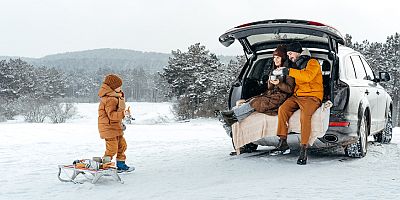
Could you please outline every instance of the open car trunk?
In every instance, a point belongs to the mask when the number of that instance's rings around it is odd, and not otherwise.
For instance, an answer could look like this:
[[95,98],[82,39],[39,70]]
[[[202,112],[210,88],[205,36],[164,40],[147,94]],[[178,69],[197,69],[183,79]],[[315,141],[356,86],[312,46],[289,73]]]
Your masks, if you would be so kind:
[[[226,46],[230,46],[236,39],[240,42],[246,55],[247,61],[237,79],[231,88],[229,99],[229,109],[236,105],[236,101],[240,99],[248,99],[265,91],[268,77],[272,69],[273,58],[272,53],[279,44],[288,44],[294,42],[300,42],[303,48],[309,50],[312,57],[317,59],[320,63],[323,77],[324,93],[323,104],[313,116],[312,122],[313,126],[312,129],[313,135],[310,141],[310,145],[318,146],[317,138],[323,137],[329,125],[330,111],[330,101],[335,105],[334,101],[335,97],[334,88],[338,86],[339,81],[338,78],[339,62],[337,54],[339,44],[344,44],[344,40],[338,31],[331,27],[315,22],[299,20],[268,20],[243,25],[233,28],[220,36],[219,41]],[[276,141],[276,134],[277,116],[268,116],[258,113],[254,113],[248,117],[248,123],[237,123],[232,126],[233,130],[232,136],[234,143],[247,142],[254,141],[258,144],[271,145]],[[296,114],[289,121],[290,131],[294,133],[300,133],[299,114]],[[253,136],[253,138],[246,138]]]

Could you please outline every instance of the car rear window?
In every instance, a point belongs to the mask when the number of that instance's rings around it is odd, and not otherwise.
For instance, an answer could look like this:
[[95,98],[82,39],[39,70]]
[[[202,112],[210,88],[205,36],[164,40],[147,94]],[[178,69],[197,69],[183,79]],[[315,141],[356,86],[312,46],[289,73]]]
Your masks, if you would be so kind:
[[256,44],[271,41],[283,41],[288,40],[293,41],[291,40],[302,41],[309,41],[321,43],[328,43],[328,38],[310,35],[306,34],[288,33],[282,33],[276,34],[272,33],[268,33],[266,34],[257,34],[249,36],[247,38],[249,42],[252,46]]

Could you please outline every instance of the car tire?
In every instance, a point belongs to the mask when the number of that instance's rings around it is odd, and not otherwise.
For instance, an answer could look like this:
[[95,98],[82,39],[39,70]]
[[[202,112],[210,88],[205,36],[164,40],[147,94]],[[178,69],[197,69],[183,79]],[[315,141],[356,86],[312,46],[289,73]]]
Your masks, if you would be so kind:
[[374,135],[374,138],[376,142],[379,142],[385,144],[391,143],[390,142],[392,138],[392,127],[393,129],[392,120],[392,115],[391,111],[388,112],[387,121],[385,127],[380,133]]
[[359,158],[363,157],[365,156],[367,152],[368,140],[367,140],[369,128],[366,115],[364,114],[360,120],[358,127],[358,134],[359,138],[358,138],[357,142],[349,145],[345,148],[345,154],[350,157]]

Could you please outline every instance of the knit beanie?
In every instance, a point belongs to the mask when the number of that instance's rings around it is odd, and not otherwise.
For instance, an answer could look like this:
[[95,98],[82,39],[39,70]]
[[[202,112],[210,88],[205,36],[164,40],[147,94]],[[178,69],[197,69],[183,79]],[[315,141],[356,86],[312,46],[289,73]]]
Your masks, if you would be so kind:
[[103,83],[107,85],[112,89],[114,90],[115,89],[122,86],[122,79],[117,76],[117,75],[114,74],[110,74],[106,76]]
[[287,47],[287,51],[291,51],[299,53],[303,52],[302,51],[302,47],[300,43],[298,42],[293,42],[295,43],[290,43]]
[[273,53],[274,56],[278,56],[282,58],[283,61],[286,60],[287,54],[287,46],[285,45],[278,45],[274,52]]

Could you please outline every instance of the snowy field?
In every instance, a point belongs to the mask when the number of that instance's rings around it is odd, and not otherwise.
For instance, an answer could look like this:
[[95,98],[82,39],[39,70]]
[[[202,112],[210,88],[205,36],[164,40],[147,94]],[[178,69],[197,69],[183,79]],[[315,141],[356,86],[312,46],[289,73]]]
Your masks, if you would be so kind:
[[232,157],[228,155],[231,150],[231,142],[218,121],[213,119],[204,119],[181,122],[175,121],[170,111],[170,103],[128,103],[132,108],[135,119],[134,124],[128,126],[125,135],[128,144],[127,164],[136,166],[136,172],[120,175],[125,183],[121,184],[108,177],[101,178],[95,186],[88,181],[82,184],[62,183],[57,178],[57,164],[71,164],[73,160],[103,155],[105,147],[104,141],[100,139],[97,130],[97,104],[78,104],[79,116],[63,124],[34,124],[24,123],[19,120],[0,123],[0,175],[0,199],[61,199],[65,200],[78,199],[205,199],[400,199],[400,128],[394,129],[394,137],[391,144],[383,145],[376,143],[370,138],[368,155],[361,159],[351,159],[337,153],[333,154],[314,153],[310,155],[307,166],[296,165],[297,152],[283,156],[258,156],[254,153]]

